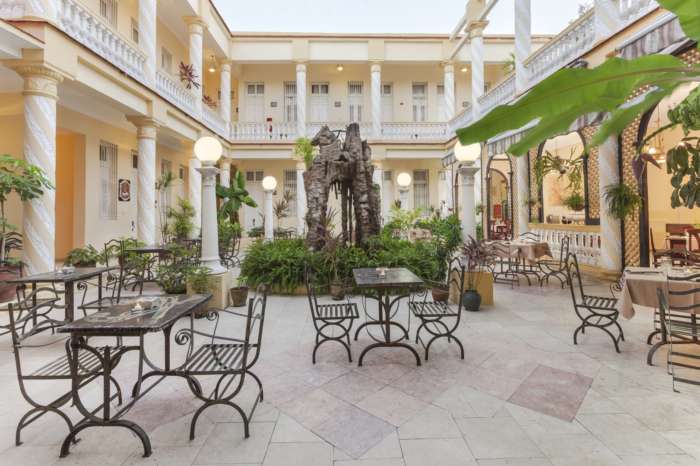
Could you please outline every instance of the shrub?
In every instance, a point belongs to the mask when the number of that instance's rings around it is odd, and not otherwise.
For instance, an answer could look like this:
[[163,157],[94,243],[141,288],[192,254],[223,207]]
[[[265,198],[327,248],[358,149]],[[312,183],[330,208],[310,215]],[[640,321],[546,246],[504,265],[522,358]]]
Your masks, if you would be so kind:
[[[305,264],[310,263],[317,269],[323,266],[323,261],[320,260],[320,254],[309,250],[302,239],[280,239],[269,242],[258,240],[250,246],[241,265],[241,277],[253,288],[262,283],[270,285],[276,290],[284,292],[290,292],[304,283],[304,272]],[[327,276],[327,271],[321,270],[321,276]]]
[[87,245],[86,247],[72,249],[67,255],[65,262],[66,265],[75,266],[93,266],[100,262],[102,262],[103,256],[96,248],[91,245]]

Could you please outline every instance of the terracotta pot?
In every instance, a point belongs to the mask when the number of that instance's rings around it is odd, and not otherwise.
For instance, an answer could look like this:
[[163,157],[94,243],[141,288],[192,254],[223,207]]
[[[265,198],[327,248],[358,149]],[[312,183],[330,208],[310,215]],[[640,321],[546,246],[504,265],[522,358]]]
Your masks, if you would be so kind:
[[447,302],[449,297],[449,289],[441,287],[433,287],[431,291],[432,291],[432,293],[433,301],[438,302]]
[[246,305],[249,288],[246,286],[239,286],[230,288],[229,293],[230,298],[231,306],[236,307],[242,307]]
[[16,298],[16,285],[12,284],[5,283],[6,280],[14,279],[20,277],[20,269],[19,265],[15,266],[5,266],[1,272],[0,270],[0,302],[4,302],[12,300]]
[[329,286],[329,291],[331,296],[333,300],[339,301],[344,299],[345,295],[345,288],[342,282],[331,282]]

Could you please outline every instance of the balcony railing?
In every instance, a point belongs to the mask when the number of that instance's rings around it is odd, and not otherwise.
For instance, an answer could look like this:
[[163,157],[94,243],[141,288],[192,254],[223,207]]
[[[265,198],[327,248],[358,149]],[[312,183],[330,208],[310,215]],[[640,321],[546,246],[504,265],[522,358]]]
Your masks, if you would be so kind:
[[381,124],[382,128],[381,139],[390,140],[411,140],[415,141],[430,140],[438,140],[445,141],[448,137],[448,122],[386,122]]
[[657,7],[658,3],[654,0],[616,0],[620,18],[625,23],[633,21],[644,15],[653,8]]
[[452,137],[457,129],[465,127],[469,125],[473,122],[473,113],[471,104],[469,104],[461,112],[448,122],[448,136]]
[[[306,127],[306,135],[309,137],[314,137],[320,130],[324,126],[328,126],[333,131],[344,131],[351,122],[307,122]],[[360,128],[360,134],[364,139],[373,137],[372,123],[368,122],[359,122]]]
[[515,74],[511,73],[502,81],[479,98],[480,107],[481,113],[486,113],[495,107],[509,102],[515,95]]
[[259,123],[237,122],[233,122],[231,129],[231,140],[240,141],[294,141],[297,136],[297,126],[296,122],[281,122],[277,123],[265,122]]
[[584,53],[593,45],[595,38],[595,26],[594,9],[590,9],[546,44],[531,55],[525,62],[529,84],[534,85],[547,77],[568,63]]
[[220,115],[216,109],[211,109],[208,105],[204,104],[203,107],[203,117],[204,123],[212,129],[218,134],[223,137],[228,138],[230,135],[225,121]]
[[576,225],[563,225],[559,228],[553,224],[531,224],[531,231],[539,236],[540,240],[548,243],[553,257],[558,258],[561,250],[561,244],[564,237],[569,236],[570,240],[569,247],[569,251],[577,255],[577,258],[580,263],[595,267],[599,265],[601,250],[601,237],[600,232],[597,228],[588,226],[581,226],[579,232]]
[[25,0],[0,0],[0,18],[9,19],[14,19],[21,18],[25,16]]
[[141,51],[119,35],[112,27],[104,22],[76,0],[57,0],[57,20],[62,29],[73,38],[86,46],[109,62],[114,64],[124,72],[141,81],[145,80],[145,65],[146,57]]
[[193,93],[188,90],[178,81],[166,73],[161,71],[157,71],[156,76],[156,85],[157,91],[161,94],[174,105],[178,107],[186,113],[191,115],[196,113],[195,97]]

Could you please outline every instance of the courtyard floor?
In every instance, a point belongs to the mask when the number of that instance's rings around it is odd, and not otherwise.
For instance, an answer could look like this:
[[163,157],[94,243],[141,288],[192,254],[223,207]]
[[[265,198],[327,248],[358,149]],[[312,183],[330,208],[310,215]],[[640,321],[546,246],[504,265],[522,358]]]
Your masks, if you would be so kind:
[[[443,340],[432,347],[429,361],[417,368],[411,354],[404,349],[374,350],[367,355],[363,368],[348,362],[343,349],[330,343],[321,348],[317,365],[310,363],[315,333],[305,297],[269,297],[261,358],[254,370],[262,379],[266,396],[253,417],[250,439],[244,439],[241,419],[229,408],[212,408],[200,419],[195,441],[188,440],[189,422],[199,404],[182,380],[166,380],[137,404],[126,416],[146,429],[153,444],[153,456],[143,459],[139,441],[123,428],[84,430],[68,458],[58,459],[59,445],[68,430],[59,418],[49,414],[23,432],[24,445],[14,447],[14,430],[19,417],[29,408],[19,393],[8,336],[0,340],[0,464],[79,464],[104,466],[126,464],[199,465],[229,464],[276,466],[593,466],[612,465],[655,466],[687,466],[700,464],[700,390],[681,385],[681,394],[674,393],[664,365],[665,351],[657,352],[655,367],[646,366],[646,337],[652,327],[651,313],[639,312],[633,320],[621,322],[627,336],[618,355],[607,336],[593,328],[574,346],[570,337],[578,322],[572,310],[568,289],[496,285],[496,305],[475,313],[465,313],[458,334],[466,349],[465,361],[459,359],[456,346]],[[134,380],[134,361],[124,361],[116,376],[127,392]],[[26,356],[30,362],[44,361],[64,350],[58,342]],[[58,383],[38,383],[29,390],[44,399],[69,385]],[[153,334],[148,340],[149,355],[158,358],[163,337]],[[364,332],[353,346],[354,360],[370,341]],[[238,334],[240,327],[227,322],[218,331]],[[591,291],[608,295],[607,284],[597,283]],[[84,396],[96,398],[101,387],[95,385]],[[252,396],[245,392],[243,405],[250,404]],[[204,320],[197,320],[198,328],[211,324]],[[400,317],[405,321],[407,309],[402,308]]]

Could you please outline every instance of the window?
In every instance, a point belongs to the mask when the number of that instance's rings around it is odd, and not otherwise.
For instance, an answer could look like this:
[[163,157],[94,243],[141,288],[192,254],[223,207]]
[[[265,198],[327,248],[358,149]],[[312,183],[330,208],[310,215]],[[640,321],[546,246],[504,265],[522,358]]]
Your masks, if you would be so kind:
[[393,121],[393,84],[389,83],[383,83],[381,89],[382,120],[390,122]]
[[284,170],[284,186],[283,188],[285,193],[290,193],[291,197],[289,204],[289,212],[290,216],[296,216],[296,205],[297,183],[297,177],[296,170]]
[[138,44],[139,42],[139,27],[137,19],[131,18],[131,38],[134,43]]
[[348,109],[349,113],[348,115],[350,123],[355,122],[362,122],[363,98],[363,82],[348,82]]
[[261,182],[264,177],[264,172],[261,170],[251,170],[245,172],[246,176],[246,182]]
[[384,170],[383,173],[383,180],[386,181],[392,181],[393,179],[393,172],[390,170]]
[[106,220],[117,220],[117,167],[118,147],[108,142],[101,141],[99,148],[100,189],[100,218]]
[[161,69],[168,73],[172,73],[172,59],[173,59],[172,55],[166,48],[162,47],[161,50]]
[[438,110],[438,116],[441,121],[446,121],[450,119],[450,116],[447,115],[447,111],[445,99],[445,89],[444,84],[437,84]]
[[182,165],[180,165],[178,170],[179,178],[179,179],[184,180],[185,178],[185,174],[186,170],[184,166]]
[[132,151],[132,168],[134,169],[138,169],[138,154],[136,151]]
[[117,0],[100,0],[100,15],[110,24],[115,27],[117,26],[118,8],[118,4]]
[[284,122],[297,122],[297,96],[296,94],[297,90],[296,86],[296,82],[284,82]]
[[324,122],[328,120],[328,113],[329,83],[312,83],[311,86],[310,114],[309,115],[310,121],[315,122]]
[[265,118],[264,100],[265,86],[263,83],[246,83],[246,121],[251,122],[263,122]]
[[429,208],[429,198],[428,175],[428,170],[413,170],[413,184],[414,204],[414,208],[426,210]]
[[426,122],[426,83],[413,83],[412,88],[412,106],[413,122]]

